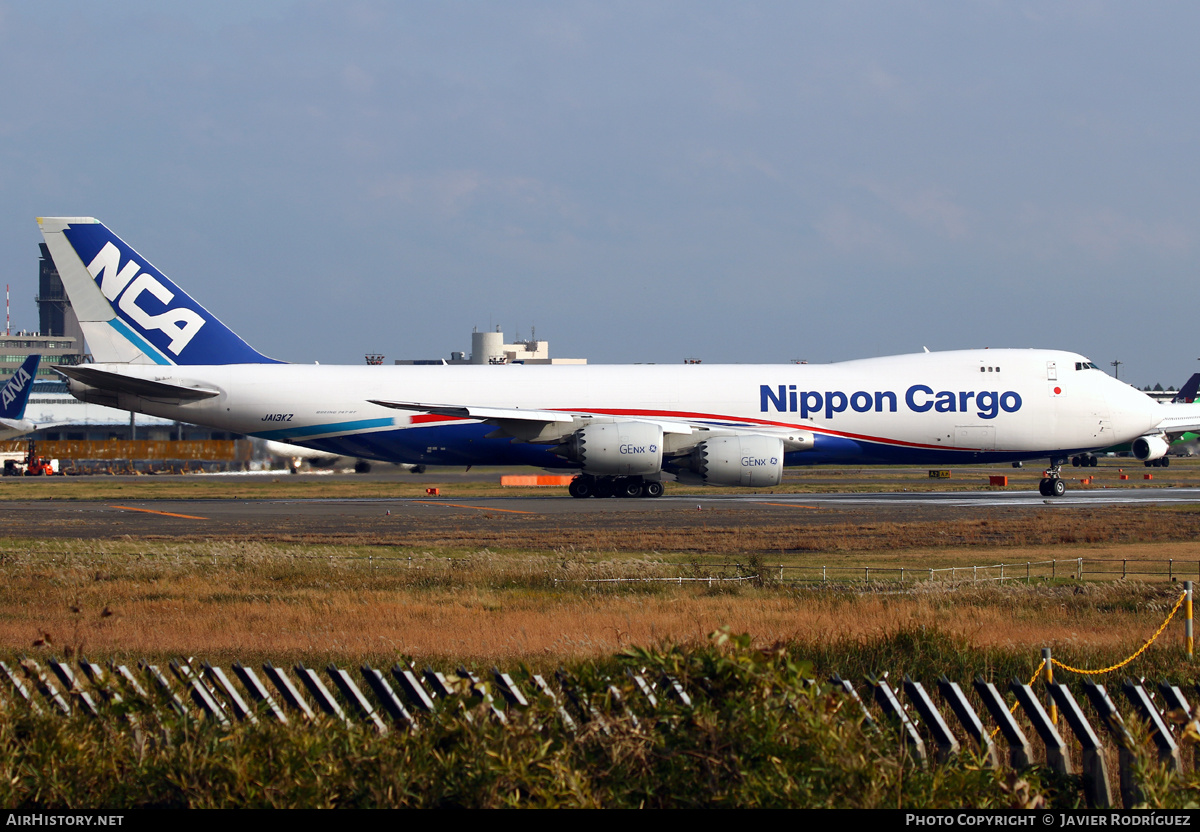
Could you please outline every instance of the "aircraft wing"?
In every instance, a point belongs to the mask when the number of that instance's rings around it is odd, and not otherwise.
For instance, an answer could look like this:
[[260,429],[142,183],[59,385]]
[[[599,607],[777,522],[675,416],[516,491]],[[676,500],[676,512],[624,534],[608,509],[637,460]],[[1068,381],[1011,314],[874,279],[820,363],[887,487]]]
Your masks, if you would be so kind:
[[1190,431],[1200,431],[1200,404],[1195,403],[1191,404],[1174,404],[1162,405],[1166,414],[1156,428],[1174,437]]
[[555,422],[573,422],[575,417],[570,412],[541,410],[450,405],[379,400],[368,400],[373,404],[389,408],[429,413],[451,417],[474,419],[484,421],[509,419],[550,423]]
[[562,441],[584,425],[608,422],[635,422],[659,426],[665,436],[675,437],[668,443],[674,451],[685,450],[704,438],[719,435],[749,434],[778,436],[788,450],[808,450],[814,445],[811,432],[767,427],[744,428],[692,423],[685,421],[639,416],[635,417],[580,411],[568,411],[452,405],[380,400],[368,400],[373,404],[389,408],[477,420],[496,425],[498,429],[489,438],[508,436],[521,442],[549,444]]
[[[516,407],[477,407],[473,405],[429,404],[418,402],[395,402],[370,399],[370,403],[399,410],[411,410],[423,413],[435,413],[440,416],[450,416],[462,419],[477,419],[482,422],[501,424],[505,422],[520,422],[550,426],[555,424],[572,425],[584,419],[609,418],[620,418],[582,411],[562,410],[532,410]],[[661,425],[664,433],[691,434],[693,427],[685,422],[675,422],[668,419],[647,419],[639,416],[638,421]]]

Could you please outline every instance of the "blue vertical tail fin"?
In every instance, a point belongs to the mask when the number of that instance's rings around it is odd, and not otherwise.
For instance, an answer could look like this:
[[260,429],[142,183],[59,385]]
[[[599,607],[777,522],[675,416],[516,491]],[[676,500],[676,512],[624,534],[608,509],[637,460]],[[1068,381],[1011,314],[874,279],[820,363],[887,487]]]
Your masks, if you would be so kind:
[[31,390],[41,356],[37,354],[29,355],[13,375],[0,389],[0,418],[15,420],[23,419]]
[[92,354],[98,363],[149,363],[171,365],[278,363],[255,350],[95,218],[38,218],[39,225]]
[[1194,373],[1180,389],[1172,401],[1178,403],[1190,403],[1194,402],[1200,389],[1200,373]]

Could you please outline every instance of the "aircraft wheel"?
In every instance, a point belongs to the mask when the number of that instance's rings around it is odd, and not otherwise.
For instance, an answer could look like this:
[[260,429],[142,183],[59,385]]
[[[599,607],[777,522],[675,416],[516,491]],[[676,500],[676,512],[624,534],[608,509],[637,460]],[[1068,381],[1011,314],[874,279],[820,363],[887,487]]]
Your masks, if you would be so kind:
[[371,472],[371,463],[361,459],[356,461],[354,468],[355,473],[363,474]]
[[1153,466],[1153,462],[1149,460],[1145,460],[1147,461],[1144,461],[1144,466],[1149,468]]
[[1064,481],[1059,478],[1053,478],[1050,482],[1049,490],[1050,492],[1050,496],[1057,497],[1061,497],[1065,494],[1066,486]]
[[1081,463],[1081,459],[1078,455],[1071,458],[1071,463],[1073,467],[1080,467]]
[[590,478],[579,476],[573,479],[568,487],[569,494],[574,498],[586,498],[592,495],[593,491],[593,484]]
[[1161,460],[1161,466],[1165,468],[1170,466],[1170,461],[1168,457],[1163,457]]
[[600,498],[608,498],[613,496],[614,492],[614,484],[611,478],[606,478],[596,479],[593,488],[593,496]]
[[661,497],[664,492],[664,485],[659,481],[648,481],[643,484],[642,497],[654,498]]
[[1098,458],[1092,454],[1088,459],[1088,467],[1097,467],[1098,463]]
[[1043,496],[1050,496],[1049,488],[1049,484],[1050,480],[1047,478],[1043,478],[1039,483],[1039,493]]
[[631,478],[621,478],[618,482],[615,490],[616,496],[627,498],[632,498],[641,497],[643,486],[642,480]]

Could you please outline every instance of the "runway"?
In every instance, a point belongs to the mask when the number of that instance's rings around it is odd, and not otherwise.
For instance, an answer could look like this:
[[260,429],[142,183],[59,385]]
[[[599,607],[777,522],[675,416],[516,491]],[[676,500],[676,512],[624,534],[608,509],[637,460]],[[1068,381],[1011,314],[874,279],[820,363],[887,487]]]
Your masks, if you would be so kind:
[[512,533],[525,529],[531,534],[551,533],[557,528],[578,532],[590,529],[689,528],[712,524],[727,528],[788,524],[856,523],[954,520],[1008,513],[1081,511],[1115,507],[1200,504],[1200,488],[1108,488],[1072,490],[1060,498],[1045,498],[1034,492],[996,492],[992,491],[701,495],[639,499],[573,499],[564,495],[463,498],[450,497],[276,500],[205,500],[5,501],[4,536],[12,538],[219,537],[278,539],[364,535],[399,538],[421,530],[468,530],[472,537],[486,534],[489,527]]
[[[828,506],[841,505],[936,505],[950,507],[1093,507],[1109,505],[1140,504],[1200,503],[1200,488],[1107,488],[1090,490],[1068,490],[1064,496],[1057,498],[1047,498],[1033,492],[911,492],[863,493],[836,495],[804,496],[804,502]],[[789,501],[781,497],[774,500],[782,504]],[[785,495],[789,498],[802,495]]]

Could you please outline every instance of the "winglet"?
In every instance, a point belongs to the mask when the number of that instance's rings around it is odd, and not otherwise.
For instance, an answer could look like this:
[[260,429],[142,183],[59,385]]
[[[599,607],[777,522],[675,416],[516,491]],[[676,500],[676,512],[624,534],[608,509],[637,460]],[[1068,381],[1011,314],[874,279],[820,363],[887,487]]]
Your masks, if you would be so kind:
[[22,364],[0,390],[0,418],[19,420],[23,418],[41,357],[38,353],[28,356]]

